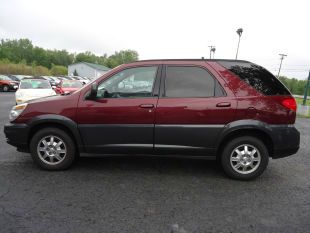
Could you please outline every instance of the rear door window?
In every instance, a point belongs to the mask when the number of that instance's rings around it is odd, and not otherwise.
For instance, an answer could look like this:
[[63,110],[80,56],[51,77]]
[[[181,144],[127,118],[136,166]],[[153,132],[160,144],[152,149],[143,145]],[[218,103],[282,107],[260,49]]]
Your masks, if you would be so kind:
[[165,97],[178,97],[185,98],[206,97],[210,97],[215,96],[215,89],[216,83],[214,79],[209,72],[204,69],[199,67],[183,66],[167,66],[165,84]]
[[265,95],[290,95],[290,93],[287,89],[277,78],[264,68],[255,64],[249,62],[231,61],[219,61],[218,63],[233,73],[238,77],[250,85],[254,88],[261,93]]

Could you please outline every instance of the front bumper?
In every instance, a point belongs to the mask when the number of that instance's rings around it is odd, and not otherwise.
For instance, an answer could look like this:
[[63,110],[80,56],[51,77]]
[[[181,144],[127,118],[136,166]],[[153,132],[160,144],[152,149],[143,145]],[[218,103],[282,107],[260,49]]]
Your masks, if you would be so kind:
[[13,124],[9,123],[4,125],[4,133],[6,137],[7,143],[13,146],[17,147],[17,150],[23,152],[28,152],[29,150],[28,140],[29,130],[29,126],[26,124]]
[[18,88],[18,84],[10,84],[8,85],[10,90],[12,90],[16,91]]
[[272,130],[271,134],[274,146],[273,147],[273,154],[271,155],[273,159],[289,156],[295,154],[299,150],[300,140],[300,134],[298,130],[292,125],[275,125],[271,126]]

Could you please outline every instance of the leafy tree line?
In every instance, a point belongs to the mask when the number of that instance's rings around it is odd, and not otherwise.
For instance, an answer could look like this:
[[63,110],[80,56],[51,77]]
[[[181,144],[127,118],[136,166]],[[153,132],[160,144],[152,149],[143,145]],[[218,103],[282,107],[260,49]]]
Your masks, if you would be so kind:
[[[303,95],[304,93],[307,81],[308,80],[299,80],[295,78],[289,78],[284,76],[280,76],[279,78],[282,83],[291,91],[291,93],[298,95]],[[308,90],[308,94],[310,95],[310,90]]]
[[87,62],[99,64],[112,68],[113,68],[121,64],[138,60],[138,53],[133,50],[123,50],[115,53],[109,56],[105,54],[98,56],[88,51],[80,53],[70,53],[65,50],[52,50],[46,49],[33,45],[29,39],[16,39],[12,40],[8,39],[2,39],[0,43],[0,73],[4,70],[11,71],[15,73],[21,69],[25,70],[29,73],[29,69],[32,68],[32,74],[35,67],[40,67],[38,69],[43,71],[43,73],[55,73],[59,74],[64,73],[67,66],[73,63],[80,62]]

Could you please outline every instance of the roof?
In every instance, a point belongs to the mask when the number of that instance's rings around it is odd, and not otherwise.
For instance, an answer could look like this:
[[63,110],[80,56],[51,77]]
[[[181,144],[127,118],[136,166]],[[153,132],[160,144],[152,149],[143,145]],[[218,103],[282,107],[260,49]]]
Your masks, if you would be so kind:
[[99,64],[90,63],[86,62],[78,62],[80,63],[75,63],[68,66],[74,65],[81,64],[81,63],[91,67],[97,70],[108,71],[111,69],[107,67]]
[[[213,61],[218,62],[222,61],[229,62],[242,62],[249,63],[249,61],[243,60],[227,59],[208,59],[203,58],[199,59],[156,59],[144,60],[140,60],[134,61],[137,62],[150,62],[157,61],[155,62],[168,61],[206,61],[211,62]],[[130,62],[130,63],[134,63],[135,62]]]

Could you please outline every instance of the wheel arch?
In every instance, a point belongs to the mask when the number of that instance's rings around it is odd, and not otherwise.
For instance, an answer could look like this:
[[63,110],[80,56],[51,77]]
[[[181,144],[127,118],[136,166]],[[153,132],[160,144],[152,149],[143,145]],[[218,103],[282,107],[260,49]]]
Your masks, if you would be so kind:
[[48,115],[37,116],[39,117],[35,117],[27,124],[31,127],[30,128],[28,135],[28,144],[29,146],[30,141],[36,132],[37,132],[41,129],[49,127],[54,127],[62,130],[66,132],[73,140],[75,144],[78,151],[79,152],[85,151],[83,145],[77,125],[73,120],[64,116],[57,115],[51,114],[46,114]]
[[227,125],[218,140],[217,145],[216,155],[219,157],[225,145],[230,141],[235,138],[245,136],[251,136],[259,139],[265,144],[267,148],[269,153],[269,157],[273,157],[272,156],[274,152],[274,142],[271,135],[271,130],[266,123],[254,120],[241,120],[241,121],[230,123],[232,124]]

